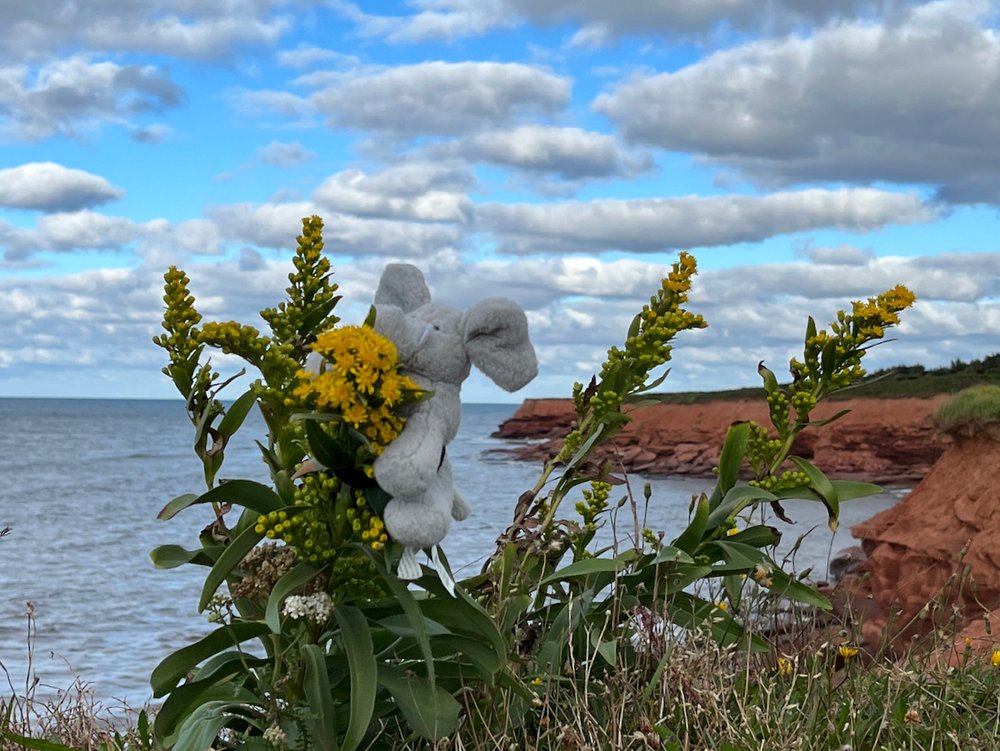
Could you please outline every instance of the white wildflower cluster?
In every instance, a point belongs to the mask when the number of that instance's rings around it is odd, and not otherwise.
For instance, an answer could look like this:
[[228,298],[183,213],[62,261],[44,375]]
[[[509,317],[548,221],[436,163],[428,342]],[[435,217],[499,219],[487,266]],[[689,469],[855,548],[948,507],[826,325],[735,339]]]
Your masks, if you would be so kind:
[[325,592],[318,592],[310,595],[289,595],[284,602],[282,612],[284,616],[294,619],[306,619],[319,624],[325,623],[332,612],[334,604],[329,594]]
[[270,725],[263,733],[264,740],[273,746],[279,748],[284,748],[287,741],[287,737],[284,731],[277,725]]

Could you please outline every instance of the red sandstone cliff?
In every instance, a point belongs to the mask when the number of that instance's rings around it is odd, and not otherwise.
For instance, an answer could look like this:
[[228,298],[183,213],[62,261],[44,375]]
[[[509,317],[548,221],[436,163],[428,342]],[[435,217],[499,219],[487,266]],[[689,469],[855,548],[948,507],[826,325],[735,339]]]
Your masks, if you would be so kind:
[[[829,425],[802,434],[794,452],[811,460],[829,474],[840,477],[850,476],[877,482],[914,482],[922,477],[943,452],[930,417],[949,398],[948,394],[931,398],[879,399],[856,399],[826,403],[813,412],[813,419],[821,419],[847,408],[850,413]],[[725,433],[732,421],[751,420],[768,425],[767,405],[762,401],[719,401],[702,404],[659,404],[633,409],[632,419],[605,454],[631,471],[661,474],[710,475],[716,463]],[[521,458],[537,460],[557,451],[561,437],[570,428],[574,414],[571,400],[543,399],[525,401],[516,414],[502,425],[495,435],[507,438],[545,438],[543,442],[516,447],[511,451]]]
[[855,573],[845,578],[838,588],[841,601],[846,601],[863,620],[862,633],[871,650],[885,639],[894,651],[905,652],[914,637],[926,636],[936,628],[960,629],[948,658],[961,661],[967,646],[977,653],[990,652],[1000,640],[1000,632],[990,635],[1000,624],[1000,428],[995,426],[952,438],[944,453],[919,485],[900,503],[850,530],[859,539],[868,558]]

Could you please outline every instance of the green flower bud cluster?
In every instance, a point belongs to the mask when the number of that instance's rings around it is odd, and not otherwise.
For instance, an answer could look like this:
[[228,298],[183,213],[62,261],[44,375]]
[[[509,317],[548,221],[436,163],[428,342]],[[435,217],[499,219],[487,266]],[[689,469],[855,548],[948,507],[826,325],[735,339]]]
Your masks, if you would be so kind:
[[564,440],[563,446],[554,460],[559,463],[565,463],[571,459],[579,447],[582,442],[583,436],[582,432],[577,428],[568,433]]
[[295,271],[288,275],[290,285],[287,289],[288,301],[279,304],[277,308],[267,308],[259,314],[269,324],[275,339],[280,342],[294,344],[298,361],[305,358],[313,333],[333,328],[340,319],[330,314],[338,299],[335,295],[338,285],[330,281],[331,268],[328,260],[323,256],[322,221],[317,215],[303,219],[303,232],[297,239],[297,247],[293,261]]
[[270,338],[262,337],[256,328],[233,321],[227,322],[207,322],[197,334],[197,342],[218,348],[227,354],[234,354],[241,357],[249,363],[259,368],[270,345]]
[[772,437],[767,429],[753,421],[748,422],[749,433],[745,455],[757,478],[765,474],[783,447],[783,442],[780,438]]
[[591,402],[591,409],[596,414],[617,411],[625,396],[644,385],[650,372],[670,360],[672,348],[670,343],[676,334],[683,330],[703,328],[707,325],[702,317],[680,307],[686,302],[693,277],[697,271],[695,257],[682,252],[668,276],[662,280],[661,287],[634,319],[626,340],[624,351],[612,346],[600,373],[601,384]]
[[791,470],[782,472],[779,476],[772,475],[768,475],[760,479],[748,481],[748,485],[766,490],[770,492],[805,486],[809,484],[809,477],[804,472]]
[[280,539],[297,550],[301,558],[312,563],[324,563],[337,557],[347,543],[359,540],[376,550],[381,549],[388,540],[383,521],[369,509],[363,492],[344,485],[336,477],[322,473],[307,474],[294,494],[294,511],[278,511],[259,516],[255,528],[257,532],[271,539]]
[[789,400],[785,392],[779,389],[767,395],[767,399],[771,421],[775,428],[780,432],[787,430],[789,413]]
[[611,485],[606,482],[596,480],[591,482],[591,489],[581,491],[584,499],[576,504],[576,510],[580,514],[587,529],[594,529],[596,521],[601,512],[607,508]]
[[174,367],[187,369],[187,381],[193,375],[196,359],[201,350],[197,326],[201,320],[201,316],[194,306],[195,300],[188,290],[189,279],[186,274],[172,265],[164,275],[164,296],[165,309],[161,325],[167,334],[154,336],[152,342],[167,351],[170,358],[170,364],[163,369],[164,373],[173,378]]
[[795,410],[797,421],[801,423],[808,422],[810,413],[815,407],[817,403],[817,398],[812,392],[806,391],[797,391],[792,394],[791,401],[791,405]]
[[358,551],[352,549],[337,557],[333,564],[330,576],[330,586],[333,599],[338,602],[354,600],[375,600],[384,597],[388,594],[384,588],[383,583],[373,563],[365,556]]

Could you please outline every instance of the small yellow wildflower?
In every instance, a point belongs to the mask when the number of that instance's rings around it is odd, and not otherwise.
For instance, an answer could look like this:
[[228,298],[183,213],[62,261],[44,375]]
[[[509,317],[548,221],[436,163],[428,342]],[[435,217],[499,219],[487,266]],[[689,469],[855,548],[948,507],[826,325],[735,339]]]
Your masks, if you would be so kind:
[[785,676],[791,675],[793,671],[793,661],[785,657],[779,657],[777,661],[777,670],[780,675]]
[[716,603],[716,607],[721,610],[724,611],[728,611],[729,605],[726,601],[721,601]]
[[728,529],[726,534],[728,535],[726,536],[733,536],[739,533],[739,529],[737,527],[733,527],[729,529]]
[[842,644],[837,647],[838,654],[846,660],[848,660],[856,656],[859,652],[859,648],[846,644]]
[[1000,667],[1000,649],[996,649],[992,651],[991,659],[991,663],[993,667]]

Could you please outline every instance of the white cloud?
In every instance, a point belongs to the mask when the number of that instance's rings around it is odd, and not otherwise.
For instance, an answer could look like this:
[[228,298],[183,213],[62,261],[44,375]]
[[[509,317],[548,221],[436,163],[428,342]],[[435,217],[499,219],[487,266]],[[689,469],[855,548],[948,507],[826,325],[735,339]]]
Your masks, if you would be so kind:
[[278,64],[285,67],[300,69],[309,67],[321,63],[333,63],[348,67],[354,67],[360,64],[360,59],[355,56],[345,54],[305,43],[301,43],[293,49],[279,52],[277,58]]
[[392,166],[378,173],[370,175],[358,170],[345,170],[328,178],[313,192],[313,199],[320,205],[334,211],[364,216],[399,218],[440,222],[466,222],[471,216],[473,208],[467,192],[475,180],[470,171],[458,165],[441,162],[410,162]]
[[94,206],[121,197],[125,192],[111,185],[105,178],[81,170],[69,168],[52,162],[36,162],[0,170],[0,206],[47,211],[70,211]]
[[351,256],[388,256],[402,258],[425,258],[435,252],[453,247],[461,242],[460,230],[449,225],[420,223],[378,218],[369,219],[345,214],[329,214],[311,202],[291,203],[239,204],[216,207],[209,212],[210,218],[217,224],[223,239],[247,242],[262,248],[287,249],[294,247],[294,238],[302,231],[301,218],[321,213],[325,221],[324,240],[333,253]]
[[273,141],[258,150],[259,158],[263,163],[282,167],[294,167],[304,162],[315,158],[316,153],[305,149],[299,142],[285,142]]
[[336,2],[333,6],[357,25],[361,33],[395,43],[454,40],[484,34],[492,30],[519,26],[528,23],[546,26],[569,24],[580,25],[570,41],[573,46],[601,46],[624,35],[661,35],[670,37],[708,34],[721,26],[744,31],[789,29],[801,24],[814,24],[860,16],[881,16],[912,0],[671,0],[667,2],[650,2],[646,0],[624,0],[617,2],[602,0],[414,0],[408,4],[416,10],[412,13],[391,16],[365,13],[356,3]]
[[470,62],[451,63],[435,61],[343,76],[340,81],[313,95],[312,99],[319,111],[327,117],[331,127],[343,127],[378,131],[403,137],[422,135],[455,135],[495,127],[524,116],[550,115],[561,110],[569,101],[570,81],[542,68],[516,63]]
[[7,2],[0,4],[0,58],[17,61],[35,59],[67,47],[119,52],[149,52],[196,58],[222,57],[240,44],[273,44],[290,26],[290,19],[273,14],[274,9],[283,4],[282,0],[227,0],[223,2],[192,2],[188,0],[158,0],[154,2],[134,2],[130,0],[86,0],[86,2]]
[[611,118],[631,142],[702,154],[710,162],[770,185],[820,181],[926,183],[940,187],[939,197],[954,202],[1000,201],[1000,189],[995,177],[1000,167],[1000,154],[994,146],[1000,138],[1000,37],[979,19],[992,5],[964,0],[938,0],[882,23],[845,22],[818,30],[810,37],[793,36],[756,41],[708,56],[675,72],[639,76],[596,98],[595,109]]
[[513,15],[509,6],[504,0],[412,0],[409,4],[417,10],[414,14],[394,16],[377,15],[366,13],[356,4],[341,1],[333,4],[342,14],[357,24],[361,34],[383,38],[388,42],[403,43],[442,40],[448,41],[481,34],[496,28],[515,26],[519,20]]
[[566,180],[578,180],[588,178],[630,177],[651,168],[651,159],[646,155],[631,154],[624,150],[613,136],[572,127],[561,127],[537,125],[525,125],[505,130],[490,131],[432,148],[429,152],[460,156],[473,161],[481,161],[541,174],[552,174]]
[[79,137],[106,121],[128,123],[133,117],[151,112],[160,112],[178,105],[183,101],[184,93],[163,71],[153,66],[120,65],[109,61],[95,62],[85,55],[76,55],[49,62],[37,68],[24,65],[0,67],[0,135],[31,141],[58,135]]
[[871,231],[892,224],[930,221],[934,214],[917,196],[863,188],[834,190],[813,189],[756,196],[730,196],[619,200],[610,199],[554,204],[485,204],[477,207],[477,226],[496,236],[501,251],[509,253],[572,252],[582,249],[653,252],[689,247],[706,247],[758,241],[772,236],[830,227],[857,232]]

